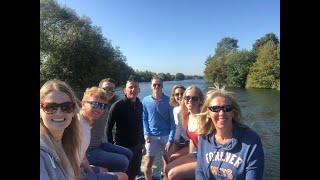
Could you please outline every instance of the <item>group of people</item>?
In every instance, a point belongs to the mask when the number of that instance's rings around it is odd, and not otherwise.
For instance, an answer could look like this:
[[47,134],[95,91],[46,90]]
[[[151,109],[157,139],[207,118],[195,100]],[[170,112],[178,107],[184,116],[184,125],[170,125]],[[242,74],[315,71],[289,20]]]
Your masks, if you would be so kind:
[[222,87],[216,86],[204,95],[200,88],[193,85],[186,87],[179,85],[173,85],[170,97],[163,93],[163,82],[161,78],[155,75],[151,79],[151,95],[144,97],[142,101],[138,98],[140,91],[138,82],[128,79],[123,90],[124,95],[121,99],[115,95],[115,81],[111,78],[102,79],[97,87],[87,88],[80,102],[71,87],[63,81],[57,80],[49,80],[40,88],[40,179],[78,179],[135,180],[140,171],[143,156],[144,156],[143,173],[146,180],[152,180],[152,166],[157,155],[161,154],[163,165],[163,173],[164,179],[176,180],[191,179],[263,179],[264,154],[260,137],[251,129],[241,122],[241,111],[233,93],[226,90]]

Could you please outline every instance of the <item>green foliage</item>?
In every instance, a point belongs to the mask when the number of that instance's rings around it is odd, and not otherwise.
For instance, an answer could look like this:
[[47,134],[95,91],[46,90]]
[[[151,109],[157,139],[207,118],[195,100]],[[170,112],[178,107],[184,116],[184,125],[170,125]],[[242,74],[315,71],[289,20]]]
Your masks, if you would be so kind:
[[40,0],[40,7],[40,72],[41,84],[50,79],[56,78],[67,82],[77,91],[83,91],[85,88],[96,85],[102,79],[108,77],[114,78],[118,84],[123,84],[129,76],[129,75],[134,73],[134,70],[126,64],[126,58],[122,54],[118,47],[114,48],[108,40],[102,36],[101,29],[91,24],[91,20],[87,17],[78,17],[74,11],[66,7],[60,7],[55,1],[49,0]]
[[225,69],[226,69],[225,62],[225,57],[223,56],[219,56],[221,57],[213,57],[210,63],[206,68],[204,72],[205,76],[205,79],[211,83],[212,83],[216,82],[220,84],[225,84],[227,83],[226,80],[227,75]]
[[254,45],[253,43],[252,52],[257,56],[259,52],[259,51],[264,45],[268,44],[272,44],[277,45],[279,44],[279,40],[274,33],[269,33],[259,39],[255,41]]
[[279,89],[280,87],[280,50],[279,45],[269,44],[265,44],[259,51],[259,53],[256,61],[251,68],[247,78],[247,82],[246,87],[262,88],[266,88]]
[[217,83],[231,87],[247,87],[280,89],[280,57],[279,40],[272,32],[257,40],[253,46],[253,50],[251,51],[244,50],[238,51],[237,40],[229,37],[224,38],[217,44],[217,48],[213,56],[208,56],[205,62],[204,78],[210,83]]
[[175,78],[175,80],[184,80],[185,79],[185,75],[182,73],[176,73]]
[[254,60],[254,58],[253,54],[245,50],[242,51],[229,53],[227,57],[225,62],[226,68],[226,78],[227,86],[232,87],[245,87],[247,75],[248,75],[249,69],[252,64]]
[[221,41],[217,43],[217,47],[215,51],[215,55],[218,56],[223,55],[221,54],[227,53],[231,51],[236,51],[238,47],[237,42],[238,44],[238,40],[234,39],[235,38],[226,37],[221,40]]

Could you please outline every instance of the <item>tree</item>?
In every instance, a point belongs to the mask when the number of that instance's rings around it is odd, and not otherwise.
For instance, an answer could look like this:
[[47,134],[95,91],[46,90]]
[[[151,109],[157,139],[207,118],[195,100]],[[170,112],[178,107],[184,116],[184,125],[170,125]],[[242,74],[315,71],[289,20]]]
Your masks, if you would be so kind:
[[225,61],[225,57],[223,56],[219,57],[214,57],[211,62],[205,69],[204,73],[205,77],[205,79],[211,83],[218,83],[222,85],[227,83],[226,80],[227,75],[225,69],[226,71]]
[[272,44],[277,45],[279,44],[279,40],[274,33],[269,33],[259,39],[255,41],[254,45],[253,43],[252,52],[257,56],[259,52],[259,51],[264,45],[268,44]]
[[256,61],[251,67],[247,78],[247,82],[246,87],[262,88],[266,88],[279,89],[280,87],[280,50],[279,45],[271,44],[265,44],[259,51],[259,53]]
[[221,40],[221,41],[217,43],[217,47],[215,51],[215,56],[220,56],[222,54],[232,51],[236,51],[238,47],[237,42],[238,44],[238,40],[234,39],[235,38],[226,37],[222,39]]
[[242,50],[242,51],[230,53],[226,58],[226,64],[225,62],[226,67],[226,71],[227,79],[226,77],[227,85],[230,87],[245,87],[246,83],[246,79],[250,68],[252,64],[254,61],[254,57],[252,53],[248,51],[244,50]]
[[93,26],[90,18],[84,16],[80,18],[74,11],[67,7],[61,8],[54,0],[40,0],[40,63],[40,83],[41,83],[54,78],[62,80],[66,82],[77,91],[82,91],[86,88],[97,84],[102,79],[106,77],[113,77],[119,84],[124,83],[130,74],[134,73],[133,69],[125,63],[126,59],[118,47],[114,48],[108,39],[103,37],[101,31],[101,27]]
[[176,73],[175,78],[175,80],[184,80],[185,79],[185,75],[182,73]]

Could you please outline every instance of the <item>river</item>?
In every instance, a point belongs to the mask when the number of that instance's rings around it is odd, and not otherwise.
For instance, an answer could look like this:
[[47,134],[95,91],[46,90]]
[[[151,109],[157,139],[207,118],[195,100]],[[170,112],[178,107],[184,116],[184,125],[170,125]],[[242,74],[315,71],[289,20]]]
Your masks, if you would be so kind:
[[[265,162],[264,179],[269,180],[280,179],[280,91],[276,90],[264,89],[254,89],[232,88],[225,88],[228,90],[235,92],[242,112],[243,118],[243,122],[257,132],[261,137],[264,150],[265,158]],[[195,85],[199,87],[205,93],[208,87],[208,86],[204,80],[186,80],[182,81],[164,81],[164,93],[169,96],[170,96],[172,86],[176,84],[180,84],[186,87],[190,85]],[[139,83],[141,91],[138,97],[142,100],[144,96],[151,95],[150,82],[142,82],[144,83]],[[153,165],[154,171],[161,171],[161,163],[159,158],[157,158],[154,167]],[[119,95],[123,93],[119,89],[116,93]]]

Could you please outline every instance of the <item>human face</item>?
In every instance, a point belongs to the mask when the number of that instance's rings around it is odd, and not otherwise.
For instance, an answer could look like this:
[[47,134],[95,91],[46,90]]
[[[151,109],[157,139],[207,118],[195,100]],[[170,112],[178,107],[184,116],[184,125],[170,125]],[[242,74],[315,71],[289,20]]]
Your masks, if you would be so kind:
[[[40,115],[42,119],[44,124],[48,129],[53,136],[54,137],[60,137],[58,138],[59,140],[62,136],[64,131],[70,124],[75,114],[72,110],[72,112],[68,111],[63,111],[61,110],[65,108],[58,107],[56,111],[52,111],[51,113],[47,113],[40,105]],[[68,102],[72,102],[70,97],[65,93],[56,89],[45,96],[42,103],[40,104],[47,105],[50,103],[54,103],[59,104]]]
[[124,92],[127,98],[131,100],[135,100],[138,95],[140,91],[140,89],[137,83],[133,82],[127,82],[126,86],[124,90]]
[[194,89],[190,89],[186,90],[184,98],[184,103],[188,110],[189,111],[193,113],[198,113],[200,110],[201,101],[200,100],[199,95],[196,90],[196,89],[192,88]]
[[179,105],[181,101],[183,96],[184,90],[185,89],[180,88],[176,88],[174,91],[174,95],[175,101],[179,103]]
[[[212,121],[214,125],[217,130],[227,130],[231,131],[232,129],[232,123],[233,115],[233,111],[228,112],[224,112],[222,109],[218,112],[213,112],[208,108],[207,110],[208,114]],[[220,96],[218,96],[211,100],[211,101],[209,104],[209,106],[226,106],[231,105],[231,103],[227,98]]]
[[104,89],[105,89],[107,93],[107,97],[108,101],[112,99],[114,97],[115,93],[115,84],[110,82],[103,82],[102,86],[100,87]]
[[153,92],[153,94],[158,94],[158,95],[162,93],[163,83],[162,84],[161,80],[157,79],[153,79],[151,83],[151,89]]
[[106,104],[106,102],[98,97],[98,96],[93,95],[95,96],[90,96],[86,101],[82,102],[82,114],[89,123],[91,125],[93,125],[96,121],[97,120],[102,116],[104,110],[100,108],[96,107],[92,104],[89,102],[95,102],[99,103]]

